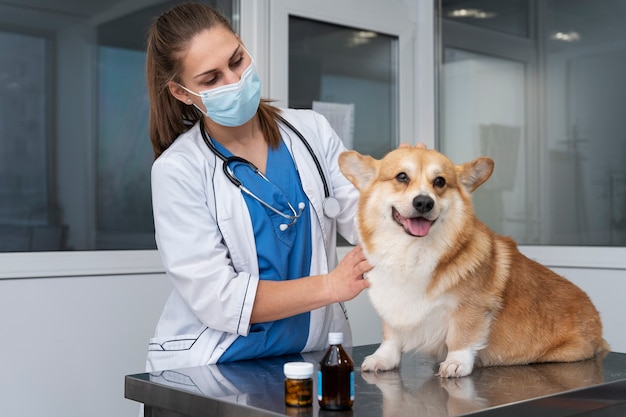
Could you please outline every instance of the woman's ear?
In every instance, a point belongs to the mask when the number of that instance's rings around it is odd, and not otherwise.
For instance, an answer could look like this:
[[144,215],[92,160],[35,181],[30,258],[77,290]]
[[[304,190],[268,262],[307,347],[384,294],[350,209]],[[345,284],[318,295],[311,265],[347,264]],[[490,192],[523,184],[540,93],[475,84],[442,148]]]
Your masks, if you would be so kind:
[[193,101],[192,102],[191,94],[187,91],[179,84],[173,81],[168,81],[168,88],[173,97],[185,104],[191,105]]

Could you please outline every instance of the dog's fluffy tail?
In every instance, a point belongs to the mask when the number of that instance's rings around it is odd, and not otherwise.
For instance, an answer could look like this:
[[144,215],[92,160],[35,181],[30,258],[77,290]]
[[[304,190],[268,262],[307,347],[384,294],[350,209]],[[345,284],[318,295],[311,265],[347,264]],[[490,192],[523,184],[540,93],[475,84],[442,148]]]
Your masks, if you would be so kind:
[[604,339],[602,339],[602,343],[598,348],[596,351],[596,355],[597,354],[605,352],[610,352],[611,350],[610,344]]

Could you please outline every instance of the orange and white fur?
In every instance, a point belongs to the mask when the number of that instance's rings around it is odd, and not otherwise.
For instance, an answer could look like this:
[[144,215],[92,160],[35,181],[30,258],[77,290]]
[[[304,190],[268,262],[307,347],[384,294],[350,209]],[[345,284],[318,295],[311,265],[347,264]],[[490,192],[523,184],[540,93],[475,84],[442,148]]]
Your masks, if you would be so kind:
[[369,296],[383,323],[383,340],[379,348],[362,362],[361,371],[382,371],[394,369],[399,365],[402,352],[416,350],[434,356],[440,363],[438,373],[440,377],[462,377],[470,374],[474,366],[512,365],[539,362],[566,362],[583,360],[609,348],[603,338],[600,316],[588,296],[574,284],[545,267],[521,254],[512,239],[497,235],[474,215],[470,194],[490,177],[495,166],[492,159],[485,157],[457,166],[441,153],[420,147],[401,146],[380,160],[351,151],[342,153],[339,159],[340,169],[360,192],[357,221],[361,244],[368,260],[374,267],[366,276],[371,282]]

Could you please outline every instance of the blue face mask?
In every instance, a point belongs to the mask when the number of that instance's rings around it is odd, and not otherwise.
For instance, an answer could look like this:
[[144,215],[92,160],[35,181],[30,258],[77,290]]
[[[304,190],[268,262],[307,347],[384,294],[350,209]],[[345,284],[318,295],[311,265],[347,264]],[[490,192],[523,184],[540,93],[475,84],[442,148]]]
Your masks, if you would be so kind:
[[181,85],[181,87],[190,93],[201,97],[203,103],[206,109],[206,113],[196,106],[200,111],[215,122],[223,126],[234,127],[243,125],[247,122],[256,114],[260,101],[260,97],[261,83],[252,60],[250,64],[242,74],[239,82],[218,87],[196,93],[188,89]]

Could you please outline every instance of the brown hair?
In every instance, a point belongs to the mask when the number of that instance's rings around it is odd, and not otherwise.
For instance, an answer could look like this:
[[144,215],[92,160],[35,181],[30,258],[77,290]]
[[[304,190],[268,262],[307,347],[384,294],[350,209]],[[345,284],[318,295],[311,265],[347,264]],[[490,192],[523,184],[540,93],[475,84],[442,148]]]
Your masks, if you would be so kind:
[[[149,133],[154,152],[155,159],[169,147],[179,135],[189,129],[192,125],[203,117],[202,113],[194,107],[180,102],[169,93],[168,81],[180,81],[181,64],[180,59],[192,38],[206,30],[220,25],[234,33],[229,21],[215,9],[200,3],[186,3],[175,7],[164,13],[154,21],[148,32],[146,66],[147,89],[150,103],[149,120]],[[280,141],[280,134],[277,123],[280,110],[270,105],[268,100],[262,99],[257,112],[264,137],[271,147],[276,147]]]

